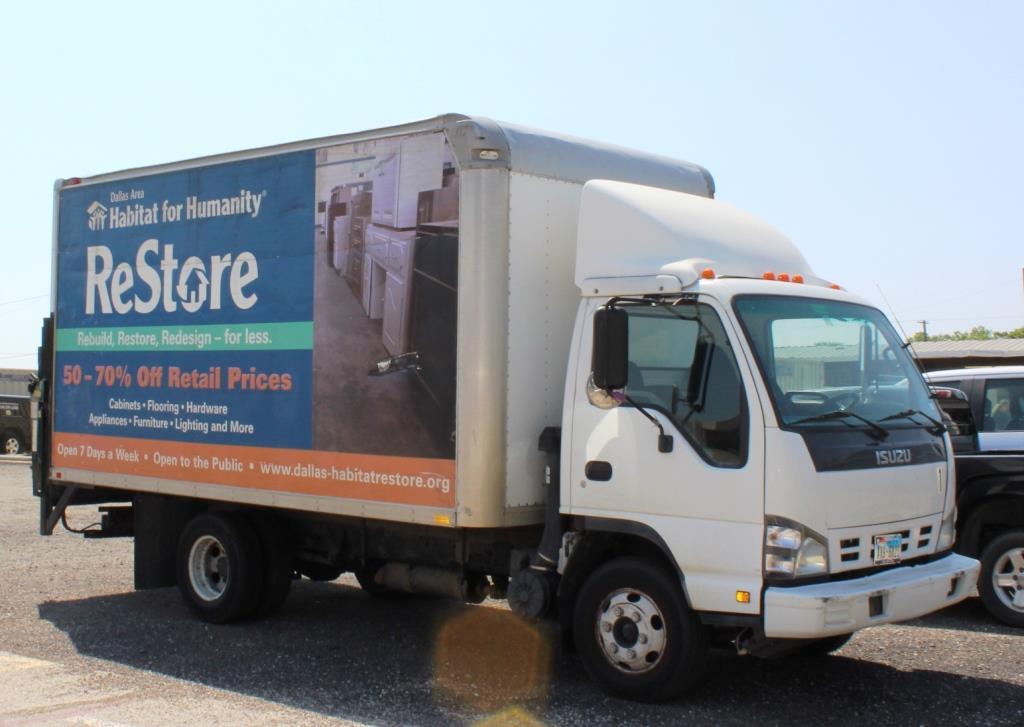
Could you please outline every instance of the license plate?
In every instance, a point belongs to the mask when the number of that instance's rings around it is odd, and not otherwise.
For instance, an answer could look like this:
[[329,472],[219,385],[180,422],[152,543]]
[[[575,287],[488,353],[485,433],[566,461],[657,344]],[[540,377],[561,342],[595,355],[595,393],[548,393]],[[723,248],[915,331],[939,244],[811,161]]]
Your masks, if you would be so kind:
[[899,534],[889,534],[885,535],[879,535],[874,537],[874,563],[878,565],[894,563],[901,561],[902,545],[902,536]]

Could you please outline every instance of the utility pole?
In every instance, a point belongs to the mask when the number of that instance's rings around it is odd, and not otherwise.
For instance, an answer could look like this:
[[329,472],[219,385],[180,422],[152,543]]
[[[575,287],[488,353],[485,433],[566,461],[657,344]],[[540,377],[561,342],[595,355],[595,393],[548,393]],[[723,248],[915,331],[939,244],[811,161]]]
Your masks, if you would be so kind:
[[927,325],[927,320],[919,320],[918,323],[921,324],[922,328],[923,340],[926,341],[928,340]]

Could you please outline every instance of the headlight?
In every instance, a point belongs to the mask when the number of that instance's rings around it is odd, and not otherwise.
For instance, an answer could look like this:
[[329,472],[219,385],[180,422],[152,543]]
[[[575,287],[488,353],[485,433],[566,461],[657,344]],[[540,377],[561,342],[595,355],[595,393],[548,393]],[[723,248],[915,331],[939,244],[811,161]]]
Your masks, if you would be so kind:
[[766,576],[780,578],[796,578],[828,574],[828,553],[825,538],[801,524],[787,519],[769,515],[766,519],[765,534],[764,569]]
[[940,552],[952,548],[955,541],[955,532],[956,508],[942,521],[936,547],[936,552]]

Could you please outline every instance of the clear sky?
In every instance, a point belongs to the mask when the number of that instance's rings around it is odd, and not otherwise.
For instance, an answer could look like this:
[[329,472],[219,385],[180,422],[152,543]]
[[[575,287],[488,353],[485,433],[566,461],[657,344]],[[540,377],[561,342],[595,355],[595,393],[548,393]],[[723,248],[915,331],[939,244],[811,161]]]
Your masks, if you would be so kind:
[[208,2],[171,3],[97,2],[15,3],[6,7],[0,57],[4,71],[0,192],[2,271],[0,294],[0,367],[34,367],[40,321],[49,309],[53,180],[394,124],[449,112],[476,114],[642,149],[699,163],[713,172],[721,199],[760,215],[793,238],[818,273],[881,304],[879,285],[908,334],[925,318],[931,333],[982,325],[1002,330],[1024,325],[1022,205],[1024,161],[1024,2],[553,2]]

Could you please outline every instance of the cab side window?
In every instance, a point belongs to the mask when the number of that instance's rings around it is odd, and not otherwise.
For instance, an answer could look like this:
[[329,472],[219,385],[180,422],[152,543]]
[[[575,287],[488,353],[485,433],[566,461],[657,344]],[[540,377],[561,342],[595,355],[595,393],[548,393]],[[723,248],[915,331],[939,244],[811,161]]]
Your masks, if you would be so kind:
[[710,464],[725,467],[741,467],[746,461],[748,420],[742,383],[732,349],[717,314],[707,306],[690,303],[673,306],[641,305],[622,306],[629,312],[629,349],[630,357],[626,395],[639,405],[660,411],[670,418],[689,443]]
[[987,432],[1016,431],[1024,431],[1024,379],[991,379],[986,381],[984,398],[983,402],[984,416],[982,424],[982,431]]

